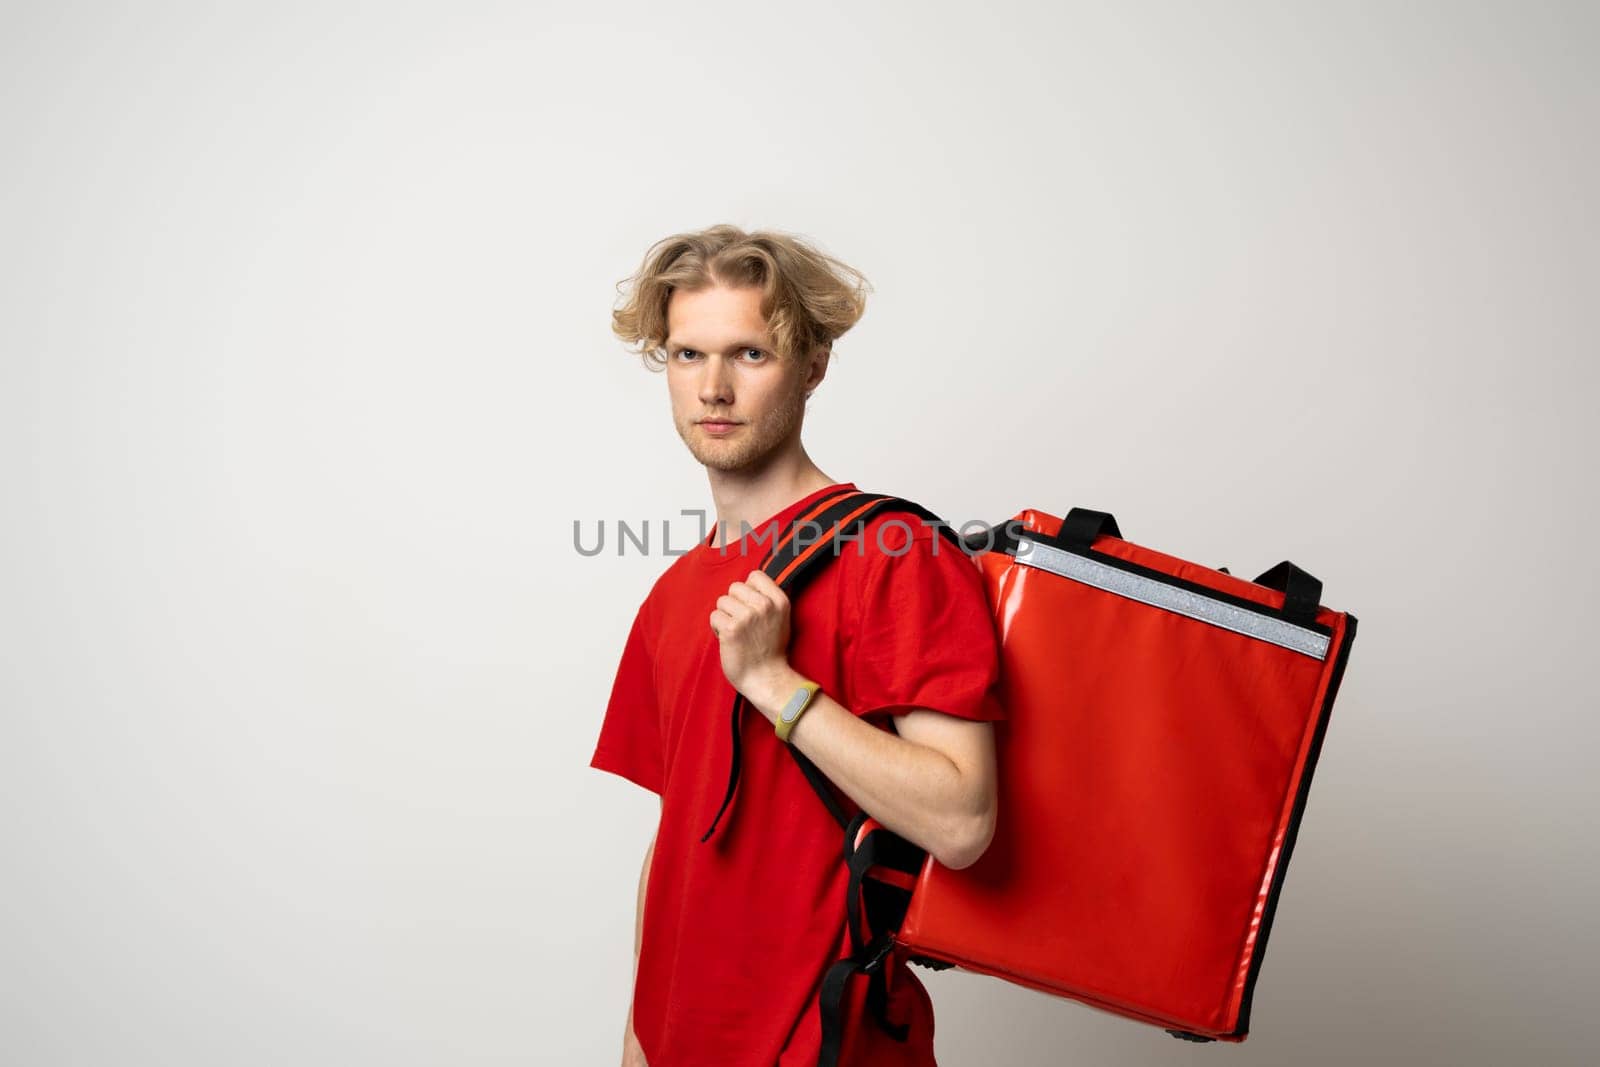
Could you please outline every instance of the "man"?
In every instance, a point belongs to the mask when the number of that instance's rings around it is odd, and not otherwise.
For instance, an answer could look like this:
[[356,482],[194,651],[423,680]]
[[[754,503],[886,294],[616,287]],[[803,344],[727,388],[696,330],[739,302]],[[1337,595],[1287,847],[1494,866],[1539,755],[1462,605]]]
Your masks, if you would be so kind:
[[[887,512],[873,518],[792,602],[760,568],[765,554],[799,514],[843,485],[817,468],[800,442],[805,403],[824,378],[834,342],[864,311],[864,278],[791,235],[718,226],[664,239],[649,251],[614,322],[615,332],[665,371],[676,429],[707,475],[718,518],[710,534],[666,568],[634,615],[591,764],[660,794],[662,814],[641,871],[636,920],[634,993],[624,1033],[623,1064],[660,1067],[813,1067],[820,1047],[819,987],[829,964],[849,954],[841,833],[784,745],[794,745],[859,809],[954,869],[974,863],[991,840],[997,806],[992,721],[998,718],[998,642],[974,562],[913,515]],[[932,1001],[903,960],[893,957],[887,1018],[907,1030],[899,1041],[862,1010],[866,980],[858,974],[847,989],[842,1064],[934,1065]],[[739,791],[708,840],[702,840],[726,794],[733,744],[727,719],[736,693],[746,697]],[[775,727],[778,711],[809,683],[818,687],[783,740]]]

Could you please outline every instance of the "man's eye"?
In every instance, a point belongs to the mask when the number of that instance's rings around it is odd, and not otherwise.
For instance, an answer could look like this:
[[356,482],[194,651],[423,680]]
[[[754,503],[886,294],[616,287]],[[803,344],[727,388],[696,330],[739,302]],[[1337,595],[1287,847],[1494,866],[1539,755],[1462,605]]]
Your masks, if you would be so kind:
[[752,347],[742,350],[747,354],[754,353],[755,360],[759,360],[765,358],[765,353],[761,349]]
[[679,358],[689,358],[697,354],[695,350],[687,349],[681,349],[678,353]]

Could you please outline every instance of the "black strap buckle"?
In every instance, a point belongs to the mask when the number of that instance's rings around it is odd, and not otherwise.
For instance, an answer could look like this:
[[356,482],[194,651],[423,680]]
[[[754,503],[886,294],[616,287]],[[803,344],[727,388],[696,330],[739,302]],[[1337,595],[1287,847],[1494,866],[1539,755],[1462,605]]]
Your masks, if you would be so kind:
[[893,949],[894,945],[892,937],[885,935],[878,939],[879,943],[874,953],[860,969],[865,973],[871,973],[878,969]]

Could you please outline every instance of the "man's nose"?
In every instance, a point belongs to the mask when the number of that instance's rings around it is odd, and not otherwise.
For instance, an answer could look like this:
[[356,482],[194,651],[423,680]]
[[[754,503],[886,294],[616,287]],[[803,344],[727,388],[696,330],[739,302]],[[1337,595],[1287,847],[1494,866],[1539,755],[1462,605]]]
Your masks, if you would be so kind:
[[710,406],[720,404],[732,403],[732,367],[721,355],[707,355],[704,370],[700,383],[699,397],[703,404]]

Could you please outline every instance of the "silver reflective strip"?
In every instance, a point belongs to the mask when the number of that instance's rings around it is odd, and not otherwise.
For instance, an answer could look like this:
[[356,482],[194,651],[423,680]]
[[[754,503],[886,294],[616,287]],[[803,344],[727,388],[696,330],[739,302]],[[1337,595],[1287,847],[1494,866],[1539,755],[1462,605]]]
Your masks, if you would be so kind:
[[1017,562],[1075,580],[1094,587],[1280,646],[1321,660],[1327,656],[1329,637],[1281,619],[1263,615],[1085,557],[1021,535],[1015,557]]

